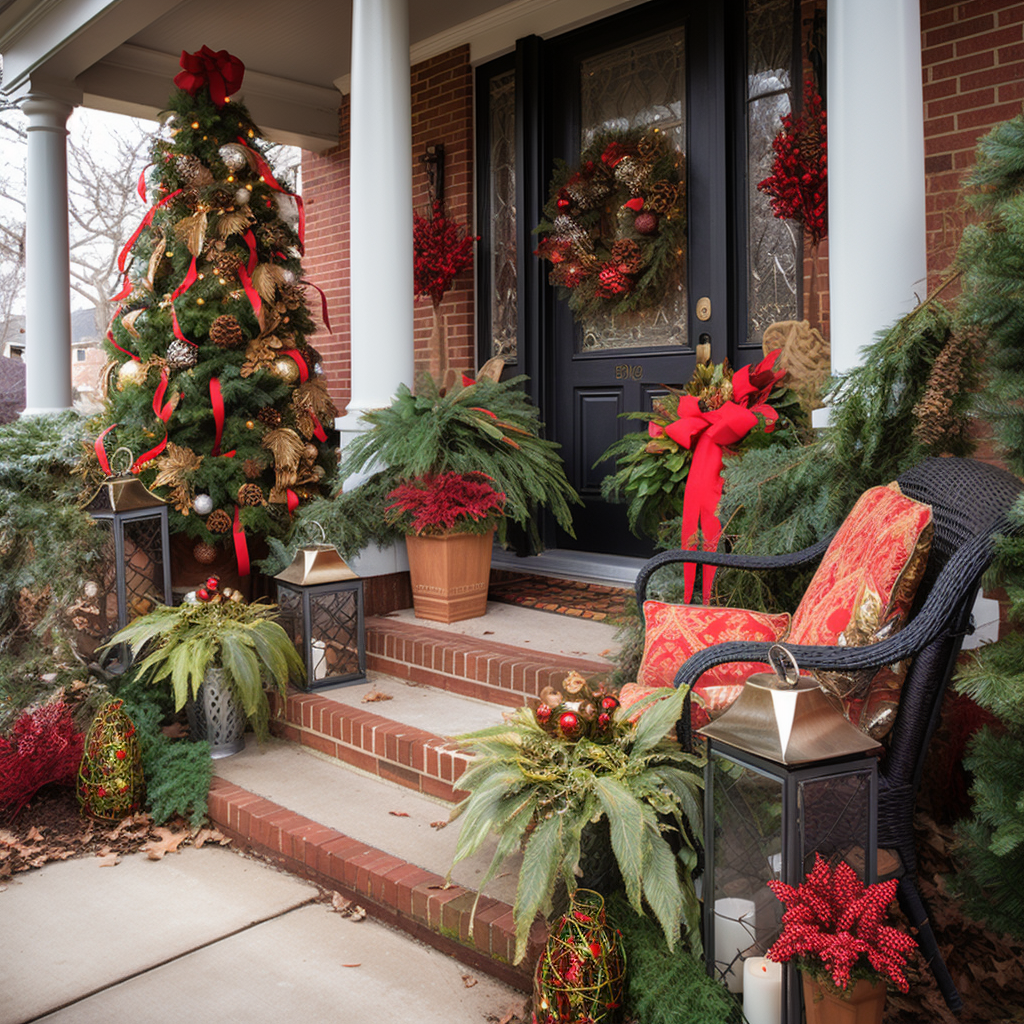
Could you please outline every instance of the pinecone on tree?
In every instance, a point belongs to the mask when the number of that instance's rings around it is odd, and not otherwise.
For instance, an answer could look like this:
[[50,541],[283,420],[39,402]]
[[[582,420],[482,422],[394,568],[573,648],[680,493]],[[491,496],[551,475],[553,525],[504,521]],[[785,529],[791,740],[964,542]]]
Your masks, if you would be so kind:
[[264,503],[264,495],[262,489],[258,484],[252,483],[245,483],[239,488],[237,496],[240,505],[247,506],[258,506]]
[[293,240],[290,232],[281,223],[269,222],[259,226],[255,231],[261,244],[271,249],[284,249],[291,245]]
[[631,195],[639,195],[643,190],[650,176],[650,168],[639,159],[631,156],[627,156],[618,162],[615,168],[615,178],[629,189]]
[[275,429],[281,425],[282,421],[282,414],[276,408],[269,406],[265,406],[258,411],[257,416],[259,421],[271,429]]
[[207,529],[212,533],[218,534],[228,532],[232,526],[232,516],[223,509],[216,509],[208,515],[206,522]]
[[200,540],[193,549],[193,556],[198,563],[208,565],[214,562],[217,556],[217,550],[214,546]]
[[233,316],[226,314],[217,317],[213,322],[209,331],[210,340],[221,348],[228,349],[238,348],[245,343],[245,334],[238,320]]
[[213,183],[215,179],[212,173],[203,163],[199,157],[192,154],[182,154],[175,159],[175,167],[179,178],[185,187],[196,188],[202,188]]
[[253,480],[257,479],[263,474],[263,463],[257,459],[251,458],[245,460],[243,464],[243,471],[248,480]]
[[166,354],[166,364],[168,368],[175,371],[186,370],[195,366],[198,358],[197,349],[193,346],[178,339],[173,339],[168,346]]
[[643,267],[643,257],[639,244],[630,239],[621,239],[613,245],[610,256],[609,263],[625,274],[636,274]]
[[211,262],[218,276],[227,279],[236,279],[238,269],[244,261],[242,256],[236,251],[216,251],[211,258]]
[[964,374],[966,367],[972,365],[985,340],[983,332],[977,328],[967,328],[964,332],[952,334],[934,361],[923,395],[913,411],[916,422],[913,432],[914,439],[937,455],[949,450],[948,442],[959,440],[968,428],[966,418],[957,412],[956,401],[965,386]]

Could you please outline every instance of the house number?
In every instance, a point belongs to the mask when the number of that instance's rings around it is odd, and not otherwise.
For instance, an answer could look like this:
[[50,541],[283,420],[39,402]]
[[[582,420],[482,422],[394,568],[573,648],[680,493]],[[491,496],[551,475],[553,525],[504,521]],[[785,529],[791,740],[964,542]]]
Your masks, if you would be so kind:
[[644,369],[642,365],[617,364],[615,368],[615,376],[617,380],[629,379],[634,380],[639,380],[643,378]]

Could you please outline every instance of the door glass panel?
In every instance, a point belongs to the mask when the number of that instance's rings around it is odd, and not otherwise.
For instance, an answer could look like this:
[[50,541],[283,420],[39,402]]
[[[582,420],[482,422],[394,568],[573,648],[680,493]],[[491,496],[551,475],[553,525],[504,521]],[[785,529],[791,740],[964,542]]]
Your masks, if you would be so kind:
[[[581,62],[581,106],[582,116],[581,151],[587,148],[599,133],[648,126],[658,126],[667,143],[678,155],[682,179],[686,144],[685,99],[685,30],[678,28]],[[578,351],[585,352],[631,348],[687,345],[686,257],[684,252],[677,263],[662,302],[658,307],[621,315],[606,315],[585,319],[576,341]]]
[[517,361],[517,314],[515,136],[515,71],[510,71],[490,79],[489,101],[490,181],[491,240],[490,277],[492,284],[490,300],[491,316],[491,357],[503,357],[507,364]]
[[768,196],[757,191],[757,183],[770,176],[774,156],[772,142],[780,127],[780,118],[791,111],[791,70],[793,59],[793,0],[752,0],[748,3],[747,60],[747,181],[748,269],[748,318],[746,344],[760,348],[765,328],[774,322],[798,319],[800,279],[802,275],[802,234],[798,223],[774,217]]

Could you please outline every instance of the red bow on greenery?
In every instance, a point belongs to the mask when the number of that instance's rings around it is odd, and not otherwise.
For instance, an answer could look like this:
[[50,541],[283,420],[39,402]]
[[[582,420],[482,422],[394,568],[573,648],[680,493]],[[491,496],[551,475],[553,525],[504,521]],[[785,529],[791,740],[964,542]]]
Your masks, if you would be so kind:
[[[765,430],[772,431],[779,414],[765,402],[775,385],[787,371],[774,369],[780,353],[778,349],[755,366],[741,368],[732,376],[732,398],[715,409],[703,409],[697,396],[687,395],[680,398],[677,411],[678,419],[663,428],[654,423],[649,424],[649,435],[655,437],[665,434],[682,447],[693,452],[683,500],[681,546],[686,549],[696,550],[699,529],[705,551],[715,551],[721,534],[721,524],[715,512],[723,489],[722,474],[724,449],[739,442],[757,426],[760,416],[766,421]],[[684,600],[690,602],[695,582],[696,565],[688,562],[684,567]],[[702,575],[704,604],[709,602],[715,567],[705,566]]]
[[207,86],[212,100],[217,107],[223,107],[228,96],[238,91],[241,85],[244,73],[244,64],[236,57],[223,50],[214,52],[204,45],[201,50],[191,55],[182,50],[180,65],[184,70],[175,76],[174,81],[176,86],[194,96],[202,87]]

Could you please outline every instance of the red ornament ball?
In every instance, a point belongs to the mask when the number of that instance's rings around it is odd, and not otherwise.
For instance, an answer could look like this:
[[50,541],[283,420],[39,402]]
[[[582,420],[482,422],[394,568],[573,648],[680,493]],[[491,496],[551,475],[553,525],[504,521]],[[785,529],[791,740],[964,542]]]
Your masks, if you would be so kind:
[[579,719],[575,712],[568,711],[563,713],[559,716],[558,723],[560,731],[567,737],[571,736],[579,728]]
[[208,591],[216,591],[219,587],[220,582],[219,577],[213,575],[206,580],[205,587]]
[[195,591],[197,599],[204,602],[209,602],[211,595],[206,587],[200,587]]
[[658,219],[657,215],[648,211],[643,211],[634,218],[633,225],[638,234],[648,236],[656,234],[658,229]]
[[551,717],[552,709],[550,705],[546,703],[540,703],[535,712],[536,717],[539,722],[544,723],[548,721]]
[[619,701],[613,696],[607,695],[601,698],[600,705],[602,710],[609,712],[613,711],[619,707]]
[[599,728],[605,729],[611,724],[611,715],[607,712],[601,712],[598,716],[597,721]]

